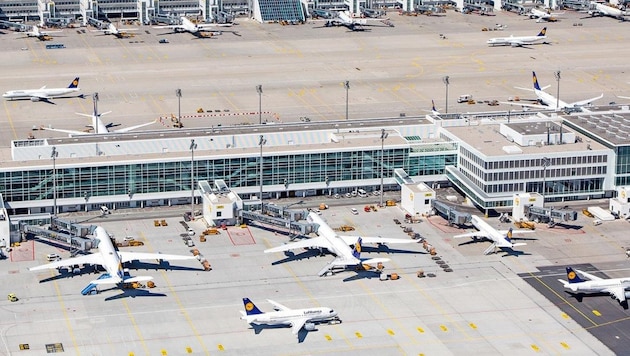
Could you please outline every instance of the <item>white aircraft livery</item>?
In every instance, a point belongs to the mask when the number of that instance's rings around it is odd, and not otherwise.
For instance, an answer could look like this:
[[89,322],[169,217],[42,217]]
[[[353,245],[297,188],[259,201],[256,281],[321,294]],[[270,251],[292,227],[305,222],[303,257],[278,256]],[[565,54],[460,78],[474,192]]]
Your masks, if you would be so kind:
[[542,104],[531,104],[519,102],[501,102],[504,104],[515,105],[525,107],[531,107],[541,109],[553,109],[558,110],[567,109],[579,109],[580,107],[588,105],[594,101],[603,98],[603,93],[599,96],[583,100],[570,103],[565,102],[544,91],[548,86],[541,88],[538,82],[535,72],[532,71],[533,89],[528,88],[516,87],[518,89],[534,92],[538,100]]
[[520,47],[528,45],[539,44],[545,44],[547,27],[545,27],[535,36],[518,36],[502,37],[492,38],[486,41],[488,45],[495,46],[505,46]]
[[104,267],[109,277],[97,279],[89,283],[95,285],[128,283],[149,281],[154,277],[146,276],[139,276],[135,277],[125,276],[122,266],[123,263],[135,260],[162,260],[166,261],[181,260],[191,260],[197,258],[193,256],[174,255],[157,253],[129,252],[116,251],[109,235],[104,228],[98,226],[95,230],[94,234],[98,242],[98,252],[87,255],[66,259],[30,268],[29,271],[36,271],[85,264],[100,265]]
[[322,322],[332,320],[339,321],[336,311],[330,308],[324,307],[300,309],[292,309],[271,300],[268,300],[274,307],[277,311],[264,313],[248,298],[243,298],[243,302],[245,311],[241,311],[241,319],[246,320],[248,324],[258,325],[262,324],[267,325],[284,325],[291,326],[293,334],[297,337],[300,330],[303,328],[307,331],[313,331],[317,322]]
[[526,245],[526,243],[513,243],[511,240],[513,234],[518,233],[529,233],[533,231],[516,230],[510,229],[506,231],[500,231],[495,229],[482,219],[479,216],[473,215],[471,221],[474,227],[479,231],[457,235],[453,236],[456,238],[470,237],[474,239],[481,237],[491,241],[493,243],[484,252],[484,256],[496,251],[497,248],[513,250],[514,247]]
[[195,24],[186,17],[180,17],[181,24],[177,25],[154,26],[153,28],[160,29],[172,29],[175,33],[184,32],[188,32],[199,38],[203,38],[212,36],[212,32],[207,32],[210,28],[223,27],[230,27],[234,24],[230,23],[220,24]]
[[[388,27],[394,27],[394,24],[389,21],[389,19],[368,19],[364,18],[356,19],[353,17],[349,11],[339,11],[335,18],[330,19],[326,21],[325,27],[329,27],[342,26],[352,31],[363,31],[367,30],[363,27],[369,26]],[[377,21],[382,24],[373,24]]]
[[157,122],[157,120],[142,124],[119,129],[117,130],[110,130],[110,128],[115,125],[111,123],[106,125],[101,121],[101,117],[111,112],[97,113],[96,102],[94,104],[94,110],[92,115],[77,113],[76,114],[81,116],[90,117],[92,120],[90,127],[94,130],[94,133],[90,132],[75,130],[59,129],[47,127],[42,127],[44,130],[67,133],[70,137],[75,136],[95,134],[122,133],[125,133],[143,127],[153,124]]
[[[630,277],[606,279],[598,277],[580,270],[574,270],[570,267],[566,267],[567,277],[568,281],[560,279],[557,280],[562,283],[566,289],[569,289],[571,293],[577,294],[588,293],[608,293],[621,304],[627,303],[627,298],[630,297]],[[578,273],[588,279],[589,280],[583,280],[578,274]]]
[[[264,253],[270,253],[288,251],[293,249],[308,248],[324,248],[336,256],[335,259],[325,266],[317,275],[323,276],[333,272],[335,268],[345,268],[349,266],[368,265],[381,263],[389,261],[389,258],[376,258],[362,259],[360,256],[362,242],[379,244],[398,243],[413,243],[418,242],[413,240],[373,237],[345,236],[337,235],[333,229],[319,216],[315,212],[310,212],[307,217],[307,221],[319,225],[318,232],[319,236],[315,238],[310,238],[297,242],[285,244],[281,246],[265,250]],[[354,245],[352,249],[348,246]]]
[[44,86],[39,89],[34,89],[14,90],[8,91],[3,94],[3,98],[11,100],[18,99],[29,99],[34,102],[39,101],[48,101],[50,99],[66,95],[80,91],[79,84],[79,77],[77,77],[65,88],[47,88]]

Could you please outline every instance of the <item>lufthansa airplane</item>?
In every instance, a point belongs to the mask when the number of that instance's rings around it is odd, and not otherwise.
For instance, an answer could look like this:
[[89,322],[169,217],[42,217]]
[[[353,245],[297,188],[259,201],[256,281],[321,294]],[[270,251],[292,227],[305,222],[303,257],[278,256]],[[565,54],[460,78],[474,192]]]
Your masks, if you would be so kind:
[[49,102],[49,99],[68,95],[79,91],[79,77],[77,77],[65,88],[47,88],[44,86],[38,89],[33,89],[11,90],[4,93],[3,98],[11,100],[18,99],[29,99],[34,102],[41,101]]

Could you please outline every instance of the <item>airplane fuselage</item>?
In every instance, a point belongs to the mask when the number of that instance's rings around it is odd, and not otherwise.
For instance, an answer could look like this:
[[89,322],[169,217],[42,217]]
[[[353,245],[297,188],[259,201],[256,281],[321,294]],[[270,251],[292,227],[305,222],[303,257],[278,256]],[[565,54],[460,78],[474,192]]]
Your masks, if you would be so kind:
[[568,103],[563,101],[548,93],[541,90],[534,90],[535,94],[540,102],[545,105],[549,106],[550,108],[561,109],[566,108],[572,106]]
[[52,88],[48,89],[44,89],[22,90],[16,90],[8,91],[1,96],[6,99],[23,99],[36,97],[40,97],[53,98],[70,94],[79,91],[79,88]]
[[353,256],[352,250],[348,244],[342,239],[337,237],[337,235],[333,229],[319,216],[312,212],[308,214],[307,220],[311,223],[319,224],[318,233],[321,237],[322,236],[328,240],[332,248],[333,249],[329,248],[330,252],[339,257],[352,262],[359,264],[361,261],[357,259]]
[[573,292],[580,293],[601,293],[606,291],[607,289],[621,286],[627,290],[630,286],[630,278],[616,278],[614,279],[590,280],[577,283],[572,283],[568,284],[567,288]]
[[541,43],[546,39],[546,36],[527,36],[515,37],[511,36],[511,37],[496,38],[492,38],[487,41],[487,43],[493,46],[502,45],[506,46],[509,45],[529,45]]
[[95,230],[95,237],[99,240],[98,249],[99,252],[102,256],[104,263],[102,265],[110,276],[115,279],[120,279],[121,282],[123,278],[123,274],[122,263],[120,257],[116,251],[114,247],[111,239],[109,235],[104,228],[99,226]]
[[247,316],[246,318],[248,323],[272,325],[290,325],[293,320],[307,318],[307,322],[317,322],[331,319],[337,316],[338,313],[329,308],[323,307],[319,308],[297,309],[293,310],[279,311]]

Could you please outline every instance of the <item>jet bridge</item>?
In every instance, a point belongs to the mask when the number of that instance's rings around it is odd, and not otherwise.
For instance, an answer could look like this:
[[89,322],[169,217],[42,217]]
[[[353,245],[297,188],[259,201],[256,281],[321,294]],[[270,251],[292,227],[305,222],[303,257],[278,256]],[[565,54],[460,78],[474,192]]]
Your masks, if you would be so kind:
[[471,214],[458,211],[453,207],[434,199],[431,201],[431,205],[434,211],[438,213],[442,216],[448,221],[449,225],[456,225],[461,226],[465,225],[470,224],[472,218]]
[[[307,235],[311,233],[316,233],[320,225],[303,222],[294,221],[280,216],[271,216],[267,214],[262,214],[259,212],[253,212],[241,210],[239,214],[242,220],[254,221],[263,224],[274,226],[280,228],[284,231],[288,230],[291,235],[298,234]],[[268,207],[273,209],[273,205]]]
[[553,226],[559,222],[573,221],[577,220],[578,214],[576,211],[561,209],[538,207],[530,205],[531,206],[525,206],[525,216],[527,216],[530,221],[549,223],[550,226]]
[[89,251],[97,245],[93,238],[86,237],[92,234],[96,226],[90,225],[83,225],[64,220],[58,218],[52,217],[50,226],[46,227],[24,224],[20,224],[20,229],[23,234],[31,234],[41,239],[79,250],[85,251]]

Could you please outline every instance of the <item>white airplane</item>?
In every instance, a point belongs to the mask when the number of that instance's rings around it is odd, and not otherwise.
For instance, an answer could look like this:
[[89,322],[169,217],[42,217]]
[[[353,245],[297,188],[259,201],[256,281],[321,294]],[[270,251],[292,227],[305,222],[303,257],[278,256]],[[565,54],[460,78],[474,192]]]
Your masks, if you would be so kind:
[[531,104],[516,102],[500,102],[504,104],[542,109],[551,109],[560,110],[569,108],[570,109],[576,109],[590,104],[594,101],[603,98],[603,93],[599,96],[583,100],[570,103],[565,102],[544,91],[548,86],[541,88],[538,82],[535,72],[532,72],[533,76],[533,89],[528,88],[516,87],[518,89],[530,91],[534,92],[538,100],[542,104]]
[[154,277],[146,276],[129,277],[125,275],[122,264],[133,260],[162,260],[166,261],[181,260],[191,260],[197,258],[194,256],[187,256],[156,253],[128,252],[116,251],[109,235],[104,228],[100,227],[95,228],[94,236],[98,240],[97,244],[98,252],[86,255],[62,260],[30,268],[29,271],[37,271],[84,264],[100,265],[104,267],[109,277],[97,279],[89,283],[96,285],[129,283],[150,281]]
[[42,41],[47,41],[52,39],[53,37],[49,35],[52,33],[58,33],[62,32],[61,30],[53,31],[41,31],[37,25],[33,25],[31,31],[26,32],[27,37],[33,37],[37,38]]
[[109,23],[108,27],[106,29],[98,30],[93,30],[96,32],[102,32],[106,35],[113,35],[120,39],[123,38],[127,38],[135,36],[136,35],[127,31],[137,31],[137,29],[127,29],[121,30],[116,27],[113,23]]
[[[340,11],[335,18],[330,19],[326,21],[325,26],[326,27],[343,26],[347,28],[352,31],[365,31],[365,26],[381,26],[394,27],[393,23],[390,22],[389,19],[369,19],[363,18],[357,19],[353,17],[349,11]],[[384,25],[377,25],[369,22],[375,22],[376,20]]]
[[[580,270],[574,270],[570,267],[566,267],[568,281],[560,279],[558,279],[564,286],[564,288],[569,289],[571,293],[577,294],[590,293],[608,293],[621,304],[622,303],[627,303],[627,300],[630,296],[630,277],[605,279],[598,277]],[[588,279],[589,280],[583,280],[578,274],[578,273]]]
[[157,120],[142,124],[124,128],[116,130],[110,131],[111,127],[116,126],[112,123],[105,125],[100,118],[103,114],[104,115],[111,113],[111,111],[106,112],[99,114],[96,109],[96,104],[92,115],[80,113],[75,113],[78,115],[92,118],[92,123],[87,127],[91,127],[95,132],[89,132],[76,130],[58,129],[47,127],[42,126],[42,129],[50,131],[60,132],[69,134],[70,137],[80,135],[100,134],[111,133],[125,133],[143,127],[154,124]]
[[266,300],[274,306],[275,312],[268,312],[264,313],[259,309],[255,305],[249,298],[243,298],[243,302],[245,311],[240,311],[242,315],[240,319],[246,320],[248,324],[258,325],[262,324],[267,325],[290,325],[292,329],[292,333],[297,337],[300,330],[303,328],[307,331],[314,331],[316,323],[333,320],[339,322],[338,314],[333,309],[325,307],[300,309],[291,309],[271,300]]
[[513,250],[514,247],[527,245],[524,243],[513,243],[511,240],[513,234],[524,233],[530,233],[533,231],[525,230],[514,230],[511,228],[506,231],[497,230],[491,226],[481,218],[473,214],[471,220],[473,226],[479,231],[457,235],[454,236],[454,238],[470,237],[476,240],[480,237],[491,241],[493,244],[484,251],[484,255],[487,255],[491,253],[496,252],[497,248]]
[[[368,265],[382,263],[390,260],[387,258],[374,258],[364,259],[360,258],[361,246],[361,242],[381,244],[396,243],[413,243],[418,242],[413,240],[399,239],[376,237],[342,236],[337,234],[323,219],[314,212],[310,212],[307,218],[307,222],[319,225],[318,232],[319,237],[306,239],[301,241],[287,244],[277,247],[265,250],[264,253],[285,252],[293,249],[308,248],[315,248],[326,249],[336,256],[334,260],[327,264],[323,269],[319,271],[318,275],[323,276],[333,272],[334,269],[342,268],[344,269],[348,266]],[[355,246],[351,249],[348,245]]]
[[536,22],[540,22],[544,21],[551,22],[556,22],[560,16],[564,14],[564,12],[560,13],[553,13],[548,9],[541,9],[534,7],[530,10],[530,12],[529,17],[532,19],[536,19]]
[[505,46],[520,47],[529,45],[540,44],[546,44],[547,42],[545,41],[547,37],[546,34],[547,28],[545,27],[535,36],[520,36],[500,37],[492,38],[487,40],[487,44],[494,46]]
[[614,18],[625,22],[625,16],[629,15],[627,12],[617,8],[600,3],[594,2],[590,2],[590,8],[588,14],[592,16],[606,16]]
[[47,88],[44,86],[39,89],[34,89],[14,90],[8,91],[3,94],[3,98],[12,100],[15,99],[29,99],[34,102],[41,101],[48,101],[53,98],[67,95],[76,92],[80,91],[79,84],[79,77],[76,77],[70,84],[67,88]]
[[230,23],[220,24],[195,24],[187,18],[182,16],[180,19],[182,24],[177,25],[173,25],[155,26],[152,28],[161,29],[172,29],[176,33],[184,32],[188,32],[199,38],[205,38],[210,37],[217,31],[210,31],[209,28],[224,27],[230,27],[234,24]]

